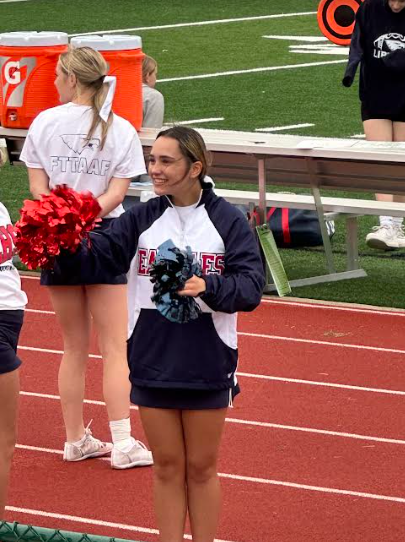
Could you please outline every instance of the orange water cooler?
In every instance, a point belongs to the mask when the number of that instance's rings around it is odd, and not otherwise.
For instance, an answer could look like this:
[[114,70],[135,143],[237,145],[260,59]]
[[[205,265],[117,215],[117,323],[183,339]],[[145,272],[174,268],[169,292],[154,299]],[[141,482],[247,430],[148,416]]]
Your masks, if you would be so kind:
[[99,51],[103,55],[109,66],[108,74],[117,77],[117,84],[113,104],[113,111],[118,115],[126,119],[138,130],[142,127],[142,61],[145,55],[142,51],[142,41],[139,36],[125,35],[92,35],[90,36],[79,36],[71,39],[71,45],[74,47],[83,47],[87,46]]
[[36,116],[43,110],[59,105],[59,97],[54,84],[56,67],[59,55],[67,50],[68,38],[67,33],[57,32],[12,32],[0,34],[0,123],[3,127],[12,128],[28,128]]

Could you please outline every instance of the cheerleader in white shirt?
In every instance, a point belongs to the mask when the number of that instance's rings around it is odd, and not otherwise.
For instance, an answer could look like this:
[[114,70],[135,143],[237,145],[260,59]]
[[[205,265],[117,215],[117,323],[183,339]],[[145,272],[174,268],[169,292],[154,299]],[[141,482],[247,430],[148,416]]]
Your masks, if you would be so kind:
[[12,261],[12,257],[14,249],[14,235],[10,217],[4,205],[0,202],[0,395],[1,399],[0,416],[0,522],[3,518],[10,466],[16,440],[16,429],[17,407],[19,391],[19,369],[21,362],[16,353],[19,336],[23,321],[24,310],[27,300],[25,293],[21,289],[20,277]]
[[[82,282],[79,268],[68,275],[57,270],[41,272],[41,284],[47,286],[62,329],[64,348],[58,382],[66,433],[64,456],[65,461],[78,461],[88,458],[111,454],[111,467],[121,469],[152,464],[152,456],[142,443],[131,437],[128,368],[126,356],[127,310],[125,275],[115,276],[107,274],[95,284],[90,281]],[[28,168],[31,194],[37,199],[57,185],[66,184],[77,191],[90,191],[97,198],[101,207],[102,229],[123,212],[122,202],[129,186],[130,179],[145,172],[142,148],[135,129],[124,119],[112,113],[111,106],[115,88],[115,78],[106,76],[107,65],[101,54],[88,47],[69,50],[61,55],[57,66],[55,83],[62,105],[42,112],[34,121],[29,131],[21,156]],[[113,444],[102,442],[92,436],[89,428],[84,426],[83,411],[86,365],[89,353],[91,316],[97,329],[100,350],[104,361],[103,390],[109,418]]]

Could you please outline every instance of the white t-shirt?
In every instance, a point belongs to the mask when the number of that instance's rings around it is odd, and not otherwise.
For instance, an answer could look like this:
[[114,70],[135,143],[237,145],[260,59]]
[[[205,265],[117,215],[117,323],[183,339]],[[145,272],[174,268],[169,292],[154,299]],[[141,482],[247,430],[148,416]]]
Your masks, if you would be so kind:
[[[41,112],[34,120],[29,130],[20,158],[30,168],[44,169],[50,180],[49,185],[51,189],[60,184],[65,184],[77,191],[90,191],[96,198],[106,192],[111,178],[128,179],[146,173],[141,143],[134,127],[127,120],[115,115],[108,131],[104,147],[101,151],[101,127],[99,126],[91,140],[86,144],[85,139],[91,125],[93,113],[91,107],[69,103]],[[110,218],[119,216],[124,210],[122,204],[105,216]]]
[[17,270],[14,266],[12,261],[12,257],[14,250],[14,231],[8,211],[2,203],[0,203],[0,310],[23,310],[28,301],[26,295],[21,289],[21,284],[20,277]]

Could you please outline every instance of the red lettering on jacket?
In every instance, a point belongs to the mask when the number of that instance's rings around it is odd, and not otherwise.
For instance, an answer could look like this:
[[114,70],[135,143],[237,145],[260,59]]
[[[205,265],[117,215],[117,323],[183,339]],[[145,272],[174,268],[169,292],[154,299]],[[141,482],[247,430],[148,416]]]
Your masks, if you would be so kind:
[[6,226],[0,226],[0,246],[1,250],[0,257],[0,264],[5,262],[11,259],[13,255],[14,246],[13,242],[14,240],[15,234],[13,226],[10,224]]

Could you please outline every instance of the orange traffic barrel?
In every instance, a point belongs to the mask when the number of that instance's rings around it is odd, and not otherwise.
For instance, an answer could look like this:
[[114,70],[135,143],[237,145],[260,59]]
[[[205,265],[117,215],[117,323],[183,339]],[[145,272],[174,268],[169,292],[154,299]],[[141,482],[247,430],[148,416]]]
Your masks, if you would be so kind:
[[12,128],[28,128],[36,116],[43,110],[59,105],[59,97],[54,84],[56,67],[59,55],[67,50],[68,38],[67,34],[62,32],[12,32],[0,34],[0,123],[3,127]]
[[142,41],[139,36],[125,35],[91,35],[89,36],[78,36],[71,39],[71,46],[76,47],[90,47],[100,52],[107,62],[109,67],[108,74],[117,78],[117,85],[112,108],[116,114],[126,119],[138,130],[142,127],[143,108],[142,103],[142,62],[145,55],[142,51]]
[[334,43],[340,45],[350,45],[352,35],[355,23],[355,19],[356,13],[359,7],[364,0],[321,0],[318,8],[317,17],[319,27],[324,36]]

